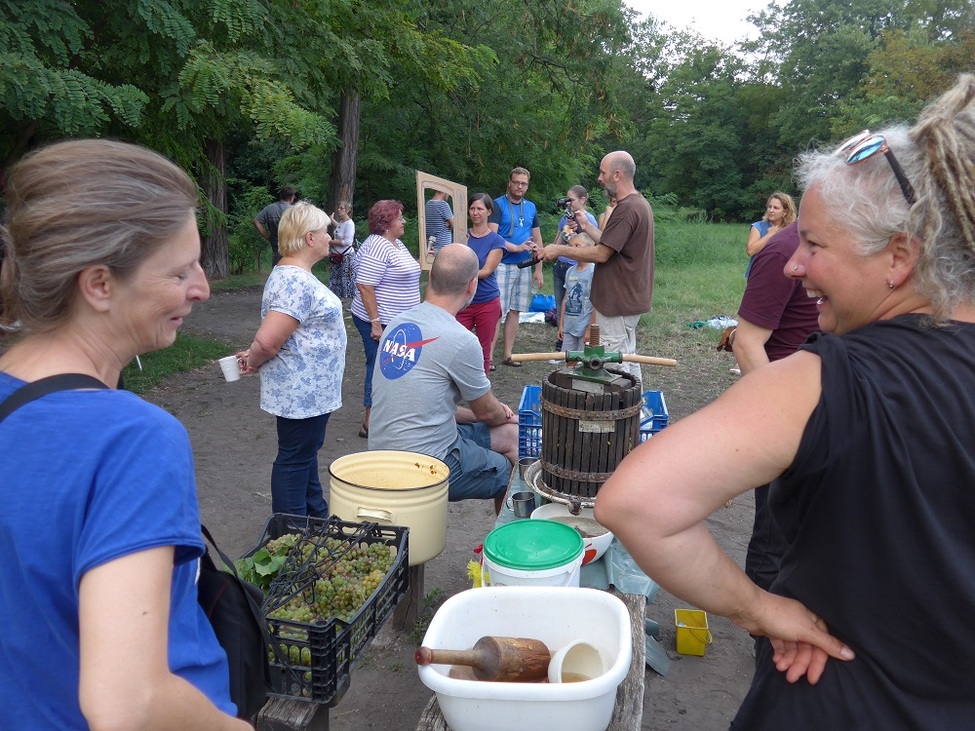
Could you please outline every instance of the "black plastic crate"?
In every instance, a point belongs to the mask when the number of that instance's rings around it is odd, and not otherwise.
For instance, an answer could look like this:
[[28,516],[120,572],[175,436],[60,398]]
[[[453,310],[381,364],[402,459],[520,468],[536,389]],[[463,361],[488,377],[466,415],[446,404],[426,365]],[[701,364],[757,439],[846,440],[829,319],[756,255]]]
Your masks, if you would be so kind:
[[[305,560],[294,549],[271,586],[263,607],[273,645],[269,653],[271,669],[271,695],[320,703],[334,707],[348,688],[352,670],[379,630],[409,589],[408,528],[367,523],[349,523],[334,517],[326,519],[276,514],[268,521],[262,538],[251,554],[272,540],[289,533],[298,533],[301,541],[310,540],[316,546]],[[396,548],[394,564],[360,609],[346,621],[337,617],[322,621],[304,622],[267,616],[298,594],[314,590],[319,571],[337,560],[348,547],[378,543]],[[343,547],[337,548],[327,544],[328,538],[340,541]]]

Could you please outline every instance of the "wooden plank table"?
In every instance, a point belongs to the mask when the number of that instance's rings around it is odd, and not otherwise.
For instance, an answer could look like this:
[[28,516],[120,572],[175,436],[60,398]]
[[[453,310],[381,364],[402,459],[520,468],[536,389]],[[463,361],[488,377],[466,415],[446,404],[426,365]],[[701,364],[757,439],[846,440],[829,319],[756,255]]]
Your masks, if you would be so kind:
[[[642,595],[622,594],[612,587],[611,592],[622,600],[627,607],[630,616],[632,640],[632,658],[629,672],[618,688],[613,714],[607,731],[640,731],[642,723],[645,675],[645,617],[646,597]],[[451,731],[444,718],[434,694],[422,713],[415,731]]]

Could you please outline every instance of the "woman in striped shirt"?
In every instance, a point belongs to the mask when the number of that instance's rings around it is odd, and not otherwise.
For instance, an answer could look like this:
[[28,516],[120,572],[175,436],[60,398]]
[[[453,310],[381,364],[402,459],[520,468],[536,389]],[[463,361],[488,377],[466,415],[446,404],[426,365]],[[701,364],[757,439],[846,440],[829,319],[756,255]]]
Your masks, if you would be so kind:
[[421,267],[399,238],[405,231],[404,205],[396,200],[380,200],[371,207],[368,216],[368,227],[370,232],[357,253],[356,290],[351,307],[353,321],[362,338],[366,359],[363,402],[365,411],[359,437],[368,438],[369,421],[372,403],[372,375],[380,337],[386,324],[402,312],[420,304],[419,283]]

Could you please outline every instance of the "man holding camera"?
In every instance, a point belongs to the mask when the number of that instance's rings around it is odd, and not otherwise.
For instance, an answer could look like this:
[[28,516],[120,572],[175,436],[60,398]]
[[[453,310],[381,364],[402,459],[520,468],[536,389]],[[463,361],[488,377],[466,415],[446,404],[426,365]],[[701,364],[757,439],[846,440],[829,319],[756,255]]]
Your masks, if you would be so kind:
[[534,277],[525,264],[532,261],[535,250],[543,246],[536,205],[525,198],[530,179],[530,172],[522,167],[514,167],[510,173],[506,194],[494,199],[494,209],[489,220],[489,228],[505,239],[506,249],[496,273],[500,294],[503,325],[499,325],[499,331],[503,326],[503,365],[518,367],[522,364],[511,359],[519,325],[520,312],[529,310],[532,296],[532,280],[540,289],[543,285],[542,265],[540,261],[534,266]]
[[[652,302],[654,259],[654,229],[652,208],[649,203],[634,187],[635,163],[631,155],[624,151],[615,151],[606,155],[600,162],[598,182],[604,189],[608,198],[616,198],[617,205],[603,232],[587,220],[584,211],[575,211],[576,221],[580,230],[590,235],[597,246],[580,249],[553,243],[537,253],[542,260],[552,261],[562,256],[596,264],[591,291],[591,298],[600,330],[600,339],[607,352],[636,354],[636,333],[641,315],[650,311]],[[642,376],[639,364],[625,363],[621,366],[631,374],[642,387]]]

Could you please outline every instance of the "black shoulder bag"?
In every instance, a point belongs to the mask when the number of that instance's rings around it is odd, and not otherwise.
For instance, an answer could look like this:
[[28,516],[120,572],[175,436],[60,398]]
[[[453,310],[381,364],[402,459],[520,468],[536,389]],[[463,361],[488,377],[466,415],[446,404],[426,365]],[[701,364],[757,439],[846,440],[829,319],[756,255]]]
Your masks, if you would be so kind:
[[[267,648],[272,645],[261,607],[263,596],[261,589],[237,577],[233,562],[219,549],[206,527],[201,524],[202,533],[213,546],[226,566],[228,571],[220,570],[215,566],[207,548],[200,560],[200,572],[197,589],[199,602],[211,624],[217,638],[227,655],[230,673],[230,695],[237,708],[239,718],[252,719],[266,702],[270,676]],[[0,422],[17,409],[38,398],[57,391],[87,389],[105,389],[106,385],[93,377],[81,374],[59,374],[38,380],[21,387],[0,404]]]

